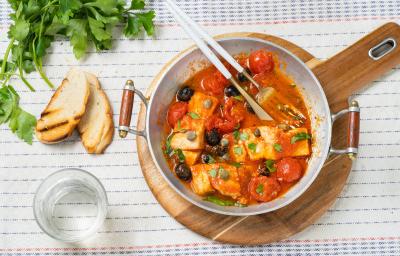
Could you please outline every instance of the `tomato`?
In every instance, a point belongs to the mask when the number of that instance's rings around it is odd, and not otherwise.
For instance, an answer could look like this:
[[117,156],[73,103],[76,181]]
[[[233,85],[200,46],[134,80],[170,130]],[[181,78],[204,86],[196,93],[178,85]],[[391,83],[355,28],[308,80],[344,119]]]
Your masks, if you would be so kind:
[[220,133],[224,134],[235,131],[234,130],[237,125],[237,123],[226,120],[225,120],[217,115],[212,115],[211,117],[206,120],[205,126],[208,131],[214,129],[212,128],[216,128],[218,129]]
[[224,89],[229,83],[229,81],[218,71],[216,71],[212,73],[208,73],[203,79],[202,78],[201,85],[206,92],[213,95],[220,95],[224,93]]
[[171,105],[170,106],[167,113],[167,120],[170,127],[174,128],[174,127],[178,120],[182,118],[188,111],[188,103],[184,102],[176,102]]
[[251,71],[253,74],[257,74],[265,72],[269,72],[273,70],[274,68],[274,63],[273,59],[272,54],[262,49],[261,50],[255,51],[250,54],[249,59],[249,67]]
[[302,174],[302,169],[303,169],[298,159],[292,158],[282,158],[277,164],[277,179],[282,182],[293,182],[301,178]]
[[237,100],[231,97],[230,97],[225,100],[225,102],[223,110],[223,117],[230,122],[238,124],[239,123],[243,120],[246,114],[246,110],[243,104],[243,102]]
[[277,197],[279,192],[281,189],[280,185],[277,181],[277,180],[271,177],[261,176],[260,177],[256,177],[252,178],[250,182],[248,187],[250,194],[255,200],[263,202],[267,202],[272,200]]

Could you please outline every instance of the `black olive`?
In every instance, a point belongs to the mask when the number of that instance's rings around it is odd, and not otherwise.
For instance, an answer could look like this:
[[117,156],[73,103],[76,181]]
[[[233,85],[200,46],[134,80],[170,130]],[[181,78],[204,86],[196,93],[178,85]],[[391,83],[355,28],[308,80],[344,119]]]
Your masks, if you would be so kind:
[[181,180],[188,181],[192,178],[192,174],[189,168],[186,164],[182,163],[180,163],[176,165],[174,169],[176,174]]
[[210,159],[210,155],[202,153],[204,154],[201,155],[201,159],[203,163],[209,163]]
[[228,152],[228,146],[218,145],[214,146],[206,145],[205,147],[205,151],[210,154],[213,155],[222,157],[223,156]]
[[[238,73],[238,78],[239,82],[244,82],[249,80],[242,74],[242,73]],[[246,70],[249,75],[251,75],[251,73],[249,69],[247,67]]]
[[225,155],[228,151],[228,147],[227,146],[219,145],[214,147],[216,147],[216,155],[220,156],[221,157]]
[[250,104],[246,102],[245,105],[247,111],[252,114],[256,114],[255,113],[253,109],[250,105]]
[[190,100],[194,93],[194,90],[187,86],[180,88],[177,93],[177,98],[179,101],[183,101],[186,102]]
[[266,166],[264,165],[262,166],[260,166],[257,171],[258,171],[258,172],[260,175],[269,177],[270,176],[270,172]]
[[205,138],[207,143],[212,146],[218,145],[221,139],[221,135],[220,134],[216,128],[213,128],[213,129],[207,132],[206,131]]
[[240,95],[240,92],[232,85],[229,86],[224,89],[225,94],[227,97],[238,96]]

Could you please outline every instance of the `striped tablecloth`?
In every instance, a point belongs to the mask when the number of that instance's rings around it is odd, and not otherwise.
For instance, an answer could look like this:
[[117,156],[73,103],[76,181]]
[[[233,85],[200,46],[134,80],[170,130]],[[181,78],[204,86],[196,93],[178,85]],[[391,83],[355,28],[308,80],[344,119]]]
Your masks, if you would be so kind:
[[[362,106],[361,123],[360,153],[344,190],[330,210],[317,222],[301,233],[285,241],[273,244],[247,247],[215,243],[189,231],[178,223],[163,210],[151,194],[140,171],[134,136],[122,140],[116,136],[104,155],[96,156],[86,154],[76,135],[61,144],[48,146],[39,143],[35,140],[32,146],[22,143],[12,135],[7,126],[0,126],[0,254],[43,255],[123,255],[127,254],[168,255],[336,255],[344,254],[385,255],[400,255],[400,72],[395,67],[390,73],[374,82],[371,87],[355,95]],[[319,58],[324,59],[343,49],[373,29],[387,21],[400,21],[400,0],[347,1],[343,0],[268,0],[181,0],[178,4],[211,34],[242,31],[262,32],[282,37],[299,45]],[[141,90],[145,90],[154,76],[169,59],[192,43],[159,1],[151,0],[148,5],[157,11],[157,30],[154,38],[143,37],[136,40],[114,38],[115,48],[111,51],[96,53],[93,49],[84,60],[77,62],[73,56],[68,42],[61,39],[55,42],[46,61],[45,69],[51,80],[58,85],[70,66],[78,66],[97,74],[111,101],[115,111],[114,118],[117,122],[122,85],[128,77],[134,79]],[[35,190],[43,178],[63,167],[79,167],[87,170],[100,178],[107,191],[110,205],[107,219],[97,236],[80,244],[66,244],[58,242],[43,234],[35,222],[31,206]],[[23,107],[38,116],[52,94],[36,73],[28,77],[38,91],[31,93],[18,81],[12,81],[21,96],[21,103]],[[5,0],[0,2],[0,56],[4,53],[8,41],[6,36],[9,8]],[[81,217],[60,215],[59,218],[72,219]]]

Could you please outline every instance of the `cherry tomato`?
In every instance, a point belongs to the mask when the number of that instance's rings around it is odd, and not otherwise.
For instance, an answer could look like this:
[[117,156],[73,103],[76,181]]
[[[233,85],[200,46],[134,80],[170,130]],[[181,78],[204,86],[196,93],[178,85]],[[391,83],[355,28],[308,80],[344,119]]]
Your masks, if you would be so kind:
[[229,83],[229,82],[219,71],[215,71],[215,72],[207,74],[203,79],[201,82],[203,89],[213,95],[219,95],[223,94],[224,90],[224,89]]
[[231,97],[230,97],[225,100],[225,102],[223,110],[223,117],[227,120],[233,123],[237,124],[244,119],[246,112],[246,110],[242,102],[239,101]]
[[255,51],[250,54],[249,59],[249,67],[251,71],[253,74],[257,74],[265,72],[269,72],[273,70],[274,68],[274,64],[272,54],[262,49],[261,50]]
[[255,200],[263,202],[267,202],[272,200],[277,197],[279,192],[282,189],[276,179],[272,178],[273,177],[259,176],[261,177],[256,177],[252,178],[250,182],[248,187],[250,194]]
[[188,111],[188,103],[184,102],[176,102],[169,106],[167,116],[168,124],[169,124],[173,129],[178,120],[182,118]]
[[277,177],[278,181],[289,182],[293,182],[301,178],[302,174],[302,169],[303,169],[300,163],[297,159],[293,158],[282,158],[277,164]]
[[211,117],[206,120],[205,126],[208,131],[214,129],[212,128],[217,128],[220,133],[225,134],[234,131],[234,130],[237,125],[237,123],[226,120],[225,120],[217,115],[212,115]]

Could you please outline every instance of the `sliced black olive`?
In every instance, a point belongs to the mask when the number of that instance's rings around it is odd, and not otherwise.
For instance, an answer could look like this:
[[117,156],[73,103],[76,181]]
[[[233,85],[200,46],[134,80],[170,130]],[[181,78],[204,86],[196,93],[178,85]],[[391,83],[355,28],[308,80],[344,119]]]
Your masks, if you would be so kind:
[[250,105],[250,104],[246,102],[245,105],[247,111],[252,114],[256,114],[255,113],[253,109]]
[[253,133],[254,133],[255,138],[256,137],[260,137],[261,135],[261,133],[259,129],[257,128],[256,128]]
[[224,91],[226,96],[228,97],[239,96],[240,94],[240,92],[232,85],[229,86],[224,89]]
[[186,164],[182,163],[180,163],[176,165],[174,169],[176,174],[181,180],[188,181],[192,178],[192,174],[189,168]]
[[194,90],[187,86],[180,88],[177,93],[177,98],[179,101],[183,101],[186,102],[190,100],[194,93]]
[[259,170],[257,170],[260,175],[269,177],[270,176],[270,172],[266,166],[264,165],[261,166],[257,169]]
[[203,163],[209,163],[210,159],[210,155],[202,153],[204,154],[201,155],[201,159]]
[[221,135],[220,134],[216,128],[214,128],[211,130],[206,132],[205,137],[207,143],[212,146],[218,145],[221,139]]
[[[238,78],[239,82],[244,82],[249,80],[242,74],[242,73],[238,73]],[[247,67],[246,70],[249,75],[251,75],[251,73],[249,69]]]

